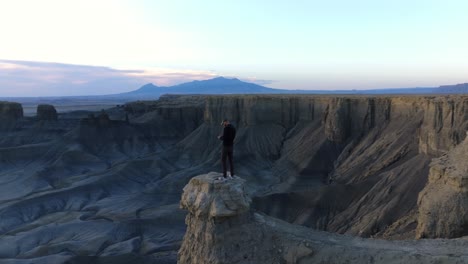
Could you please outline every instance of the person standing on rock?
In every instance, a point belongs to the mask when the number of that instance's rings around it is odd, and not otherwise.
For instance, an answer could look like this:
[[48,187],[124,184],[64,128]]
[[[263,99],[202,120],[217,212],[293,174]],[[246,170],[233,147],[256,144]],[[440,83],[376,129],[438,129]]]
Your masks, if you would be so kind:
[[221,124],[224,128],[223,129],[223,134],[217,137],[221,140],[223,141],[222,154],[222,159],[221,157],[223,172],[223,176],[225,180],[227,177],[227,166],[226,162],[227,158],[229,160],[230,170],[231,174],[230,174],[229,178],[232,178],[234,175],[233,156],[233,150],[234,140],[236,135],[236,131],[235,127],[231,124],[230,123],[228,119],[224,119]]

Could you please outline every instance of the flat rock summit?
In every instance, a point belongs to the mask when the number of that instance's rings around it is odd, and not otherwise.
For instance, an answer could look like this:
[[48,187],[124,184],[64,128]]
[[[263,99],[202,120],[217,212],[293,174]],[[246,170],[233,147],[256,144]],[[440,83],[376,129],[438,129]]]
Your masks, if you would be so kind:
[[[397,96],[317,95],[167,95],[153,101],[135,101],[103,111],[58,112],[53,105],[39,107],[34,116],[24,116],[22,104],[0,101],[0,263],[177,263],[269,263],[467,263],[464,252],[468,219],[466,207],[466,165],[468,117],[468,96],[460,95]],[[218,124],[225,118],[229,118],[237,129],[234,154],[237,177],[232,181],[218,182],[214,180],[221,169],[220,159],[221,143],[217,138],[223,128]]]

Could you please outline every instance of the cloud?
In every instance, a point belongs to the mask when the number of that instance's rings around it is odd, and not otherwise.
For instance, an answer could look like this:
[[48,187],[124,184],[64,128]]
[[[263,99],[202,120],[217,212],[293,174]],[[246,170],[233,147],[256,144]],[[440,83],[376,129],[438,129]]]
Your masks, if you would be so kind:
[[24,65],[9,62],[5,61],[0,61],[0,70],[11,70],[26,69],[29,67]]
[[217,77],[220,76],[216,73],[211,71],[184,70],[180,70],[160,68],[152,68],[139,71],[126,71],[126,75],[129,76],[146,80],[147,82],[151,82],[156,84],[160,86],[168,86],[194,80],[203,80]]
[[241,78],[242,81],[248,82],[255,83],[259,85],[269,85],[276,82],[273,80],[259,79],[255,77],[248,77],[246,78]]
[[153,83],[159,86],[168,86],[190,81],[195,80],[201,80],[213,78],[220,75],[212,71],[201,71],[197,70],[156,68],[142,69],[116,69],[108,67],[65,64],[59,63],[3,60],[0,60],[0,97],[17,96],[53,96],[113,94],[125,92],[137,89],[147,83]]

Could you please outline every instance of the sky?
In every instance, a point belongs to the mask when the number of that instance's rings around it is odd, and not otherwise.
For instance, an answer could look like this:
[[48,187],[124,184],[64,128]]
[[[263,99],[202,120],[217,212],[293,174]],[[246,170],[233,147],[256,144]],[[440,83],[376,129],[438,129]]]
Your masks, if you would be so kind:
[[415,87],[427,87],[468,82],[468,35],[466,31],[468,24],[468,1],[456,0],[352,0],[288,0],[225,1],[205,0],[82,0],[78,1],[64,0],[0,0],[0,96],[76,95],[117,93],[133,90],[148,82],[162,86],[222,76],[235,77],[274,88],[293,89],[361,89]]

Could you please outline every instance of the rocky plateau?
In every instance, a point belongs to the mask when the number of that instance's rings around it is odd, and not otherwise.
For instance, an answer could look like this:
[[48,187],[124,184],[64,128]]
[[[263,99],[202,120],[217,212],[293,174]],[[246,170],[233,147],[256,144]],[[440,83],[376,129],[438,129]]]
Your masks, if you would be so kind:
[[[215,254],[207,257],[211,262],[201,262],[212,242],[201,239],[198,227],[205,226],[206,237],[228,232],[245,242],[239,245],[252,262],[244,262],[244,255],[232,255],[232,263],[316,263],[397,263],[398,258],[410,263],[468,263],[463,249],[468,231],[466,205],[466,133],[468,126],[468,96],[423,96],[267,95],[177,96],[162,96],[158,101],[136,101],[101,112],[80,111],[54,114],[53,106],[40,107],[36,116],[23,116],[22,104],[0,101],[0,263],[177,263],[190,263],[181,256],[201,256],[194,263],[229,263]],[[217,138],[222,128],[218,125],[223,118],[229,118],[237,128],[234,157],[238,179],[226,186],[194,181],[209,172],[220,171],[221,144]],[[226,210],[216,202],[210,209],[194,208],[193,198],[213,188],[236,197],[236,205]],[[250,231],[264,240],[258,252],[272,253],[262,259],[252,258],[250,245],[256,241],[240,235]],[[188,248],[184,234],[201,243],[200,247]],[[204,198],[214,201],[226,201],[226,197],[209,194]],[[222,248],[222,236],[213,238]],[[333,257],[343,251],[341,260]],[[429,238],[451,238],[434,240]]]

